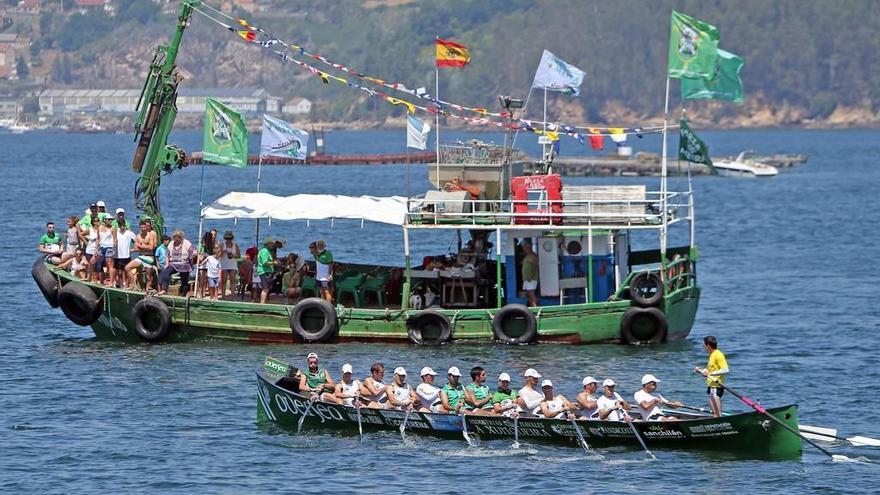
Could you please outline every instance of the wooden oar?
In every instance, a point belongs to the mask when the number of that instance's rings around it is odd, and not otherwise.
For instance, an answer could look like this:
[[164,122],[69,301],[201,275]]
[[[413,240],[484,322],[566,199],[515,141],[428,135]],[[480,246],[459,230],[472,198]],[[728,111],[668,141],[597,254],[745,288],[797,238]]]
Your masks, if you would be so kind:
[[359,434],[361,441],[363,440],[363,429],[362,424],[361,409],[360,411],[361,406],[358,395],[355,399],[355,405],[357,417],[358,424]]
[[584,437],[582,432],[576,422],[576,420],[573,416],[569,420],[573,428],[574,428],[580,444],[583,449],[589,454],[592,453]]
[[303,425],[304,421],[312,408],[312,407],[317,400],[317,395],[316,397],[311,398],[309,404],[303,414],[301,418],[299,419],[298,424],[297,433],[300,433]]
[[400,429],[401,437],[404,442],[405,440],[405,432],[406,426],[412,410],[412,405],[409,405],[411,406],[407,408],[405,415],[404,420],[399,429]]
[[513,450],[514,449],[519,449],[520,445],[519,440],[518,442],[519,437],[519,433],[518,424],[519,415],[518,414],[513,418],[514,434],[514,441],[512,445]]
[[775,422],[782,427],[797,436],[834,460],[851,460],[846,456],[837,454],[833,454],[827,450],[821,447],[803,435],[795,429],[789,426],[773,415],[767,412],[765,408],[727,386],[719,381],[718,384],[725,390],[738,398],[747,405],[751,407],[756,411],[764,415]]
[[806,425],[799,425],[799,431],[806,436],[821,441],[834,441],[834,440],[846,442],[854,446],[867,446],[880,447],[880,440],[868,437],[859,436],[847,437],[841,437],[837,435],[837,430],[833,429],[817,427]]
[[644,441],[633,424],[631,418],[628,414],[622,407],[618,407],[618,411],[624,416],[624,420],[629,417],[630,421],[625,421],[645,451],[652,459],[656,459],[656,457],[647,447]]

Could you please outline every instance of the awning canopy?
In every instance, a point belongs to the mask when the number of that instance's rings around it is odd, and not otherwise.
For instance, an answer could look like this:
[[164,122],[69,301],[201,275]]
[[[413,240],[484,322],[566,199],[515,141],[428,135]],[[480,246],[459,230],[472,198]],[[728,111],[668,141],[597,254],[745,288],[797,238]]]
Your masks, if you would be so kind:
[[301,194],[285,197],[264,193],[230,192],[213,202],[202,210],[202,217],[206,219],[262,219],[267,218],[285,220],[357,219],[402,226],[406,216],[406,198],[401,196],[384,197]]

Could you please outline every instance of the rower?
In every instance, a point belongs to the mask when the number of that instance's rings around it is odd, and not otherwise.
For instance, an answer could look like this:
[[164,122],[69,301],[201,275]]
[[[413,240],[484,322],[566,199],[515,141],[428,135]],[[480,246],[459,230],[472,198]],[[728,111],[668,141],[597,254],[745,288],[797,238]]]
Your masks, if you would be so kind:
[[722,413],[722,403],[724,375],[729,373],[729,368],[725,356],[718,348],[717,339],[713,336],[706,336],[704,339],[704,349],[710,354],[706,368],[702,368],[694,367],[695,371],[707,377],[707,391],[709,403],[715,417],[720,417]]
[[562,418],[568,413],[577,409],[577,407],[569,401],[562,395],[558,395],[554,396],[552,381],[546,378],[541,384],[543,399],[540,405],[540,412],[542,416],[549,419],[556,418]]
[[318,367],[318,357],[316,353],[312,352],[307,355],[307,361],[308,365],[307,369],[303,371],[300,380],[300,393],[311,395],[313,400],[321,399],[333,402],[335,398],[331,391],[335,390],[334,382],[325,369]]
[[494,414],[510,417],[518,416],[517,395],[517,391],[510,389],[510,376],[506,373],[501,373],[498,378],[499,385],[496,392],[492,395],[491,400]]
[[488,386],[484,384],[486,377],[486,371],[481,367],[477,366],[472,368],[470,375],[473,381],[464,390],[465,410],[471,413],[479,415],[490,415],[492,410],[491,397]]
[[370,369],[371,375],[362,382],[360,389],[362,402],[370,408],[383,408],[387,400],[386,391],[386,385],[383,381],[385,371],[383,362],[376,362],[372,364]]
[[352,378],[353,367],[347,363],[342,366],[342,375],[340,381],[336,386],[332,402],[349,406],[355,406],[355,401],[360,395],[360,389],[361,385],[360,381]]
[[434,385],[434,379],[437,374],[431,367],[423,367],[420,374],[422,383],[417,386],[416,390],[420,403],[419,411],[424,412],[441,413],[440,389]]
[[598,387],[598,382],[593,376],[587,376],[582,379],[583,391],[576,396],[577,403],[580,407],[580,419],[585,419],[594,420],[598,419],[598,411],[597,400],[594,395]]
[[448,369],[447,382],[440,391],[441,405],[441,411],[446,413],[459,414],[464,405],[464,389],[460,382],[461,373],[457,367],[453,366]]
[[402,367],[398,367],[394,369],[392,384],[391,382],[386,389],[386,397],[387,395],[386,409],[402,410],[411,408],[418,402],[418,397],[413,389],[406,381],[406,370]]
[[540,410],[540,405],[544,398],[544,395],[536,389],[539,380],[542,376],[535,369],[530,368],[525,371],[523,375],[526,383],[518,392],[517,402],[520,408],[530,414],[537,414]]
[[629,406],[618,393],[615,392],[615,382],[611,379],[606,379],[602,382],[603,390],[603,395],[597,399],[598,415],[599,419],[613,421],[623,421],[629,417],[618,410],[620,409],[627,410]]
[[660,380],[650,374],[646,374],[641,378],[642,388],[634,394],[634,400],[638,407],[641,417],[643,421],[673,421],[679,418],[664,415],[659,405],[665,405],[672,408],[679,408],[683,403],[676,401],[668,401],[658,394],[654,393]]

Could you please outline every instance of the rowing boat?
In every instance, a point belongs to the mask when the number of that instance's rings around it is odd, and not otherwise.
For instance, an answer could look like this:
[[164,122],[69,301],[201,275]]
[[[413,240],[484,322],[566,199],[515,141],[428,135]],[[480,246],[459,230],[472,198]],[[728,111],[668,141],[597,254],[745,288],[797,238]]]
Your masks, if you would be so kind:
[[[635,428],[651,449],[658,448],[688,449],[729,452],[752,458],[791,458],[801,456],[802,444],[798,437],[755,411],[716,418],[683,414],[681,421],[657,422],[634,422]],[[333,430],[355,433],[359,430],[358,412],[356,408],[318,401],[312,405],[309,398],[293,391],[289,388],[291,367],[275,358],[267,358],[257,372],[258,396],[258,420],[272,422],[295,432],[304,413],[309,412],[302,424],[304,429]],[[621,446],[638,446],[637,438],[627,423],[614,421],[570,420],[521,417],[518,421],[518,437],[522,441],[579,447],[577,428],[589,445],[594,447]],[[462,439],[464,431],[483,440],[514,440],[514,420],[501,416],[482,416],[426,413],[414,411],[407,417],[406,432],[448,439]],[[362,408],[360,412],[360,425],[364,431],[393,431],[399,429],[406,415],[406,411]],[[797,405],[787,405],[766,410],[792,428],[797,429]]]

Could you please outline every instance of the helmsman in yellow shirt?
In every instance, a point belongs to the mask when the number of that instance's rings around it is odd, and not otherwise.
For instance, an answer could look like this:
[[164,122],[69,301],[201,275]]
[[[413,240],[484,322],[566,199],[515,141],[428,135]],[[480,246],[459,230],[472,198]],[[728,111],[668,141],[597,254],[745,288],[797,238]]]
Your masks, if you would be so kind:
[[722,404],[721,397],[723,396],[724,390],[721,385],[724,381],[724,375],[729,374],[729,369],[725,356],[718,348],[717,339],[713,336],[708,336],[704,338],[704,348],[709,354],[708,362],[706,368],[695,367],[694,370],[706,377],[708,400],[714,417],[720,417],[722,413]]

